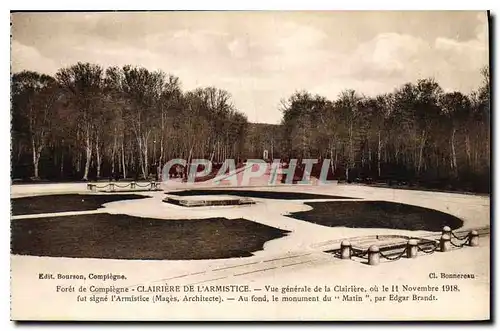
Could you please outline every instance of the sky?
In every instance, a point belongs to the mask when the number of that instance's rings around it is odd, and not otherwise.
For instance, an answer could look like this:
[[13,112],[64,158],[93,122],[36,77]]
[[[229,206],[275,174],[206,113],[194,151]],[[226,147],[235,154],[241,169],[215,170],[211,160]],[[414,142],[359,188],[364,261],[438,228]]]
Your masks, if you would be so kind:
[[11,13],[11,71],[33,70],[53,75],[59,69],[79,62],[90,62],[105,66],[122,66],[128,64],[166,72],[178,76],[184,91],[213,85],[231,93],[234,106],[247,115],[249,121],[276,124],[281,121],[280,100],[288,98],[294,91],[305,90],[334,100],[342,90],[351,89],[367,96],[390,92],[402,84],[422,78],[434,78],[445,91],[459,91],[468,94],[482,83],[481,68],[488,64],[488,27],[486,12],[468,11],[359,11],[310,11],[288,12],[284,11],[226,12],[180,12],[36,13]]

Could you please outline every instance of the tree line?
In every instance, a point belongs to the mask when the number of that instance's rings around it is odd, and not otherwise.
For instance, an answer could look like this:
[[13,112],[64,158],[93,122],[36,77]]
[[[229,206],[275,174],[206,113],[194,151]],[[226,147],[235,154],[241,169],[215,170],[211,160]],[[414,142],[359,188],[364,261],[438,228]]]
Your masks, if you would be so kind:
[[12,76],[12,178],[84,179],[118,176],[124,178],[147,178],[158,173],[158,168],[171,158],[205,158],[217,162],[226,158],[242,156],[248,122],[246,116],[235,108],[227,91],[212,87],[200,88],[190,91],[182,91],[179,78],[160,71],[153,71],[140,67],[125,66],[104,68],[98,65],[87,63],[78,63],[72,66],[61,69],[53,77],[35,72],[23,71]]
[[12,137],[11,150],[12,178],[60,180],[85,180],[114,177],[127,178],[148,178],[159,173],[159,167],[172,158],[203,158],[219,163],[228,158],[240,160],[262,157],[265,149],[269,158],[306,158],[331,159],[331,171],[335,178],[343,180],[384,180],[414,183],[421,186],[479,191],[489,191],[490,173],[490,93],[489,68],[482,69],[483,83],[469,95],[458,92],[445,92],[434,79],[424,79],[402,85],[390,93],[368,97],[351,90],[345,90],[334,100],[302,90],[281,101],[282,120],[280,125],[249,123],[245,115],[234,106],[228,92],[212,86],[183,92],[179,78],[161,71],[151,71],[145,68],[130,66],[104,68],[91,63],[79,63],[59,70],[54,76],[28,71],[13,74],[11,82],[12,108]]
[[353,90],[344,90],[335,101],[303,91],[294,93],[290,98],[282,101],[283,118],[282,123],[284,150],[289,152],[290,157],[332,159],[331,168],[336,177],[349,181],[360,180],[364,181],[385,180],[445,189],[461,189],[488,192],[490,179],[490,87],[489,69],[482,69],[483,84],[469,95],[458,92],[445,92],[434,79],[421,79],[414,83],[407,83],[397,88],[394,92],[366,98]]

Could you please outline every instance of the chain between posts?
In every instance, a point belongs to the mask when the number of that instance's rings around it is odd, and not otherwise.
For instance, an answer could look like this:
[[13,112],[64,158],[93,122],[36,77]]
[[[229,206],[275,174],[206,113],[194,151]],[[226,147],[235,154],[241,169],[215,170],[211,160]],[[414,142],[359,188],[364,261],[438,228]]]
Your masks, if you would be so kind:
[[417,250],[427,254],[431,254],[438,250],[439,244],[435,242],[433,244],[435,245],[429,249],[425,249],[420,246],[422,245],[417,245]]
[[131,186],[131,184],[127,184],[123,185],[114,184],[116,187],[121,188],[125,188],[129,186]]
[[469,239],[468,235],[467,237],[463,243],[459,244],[452,243],[454,242],[451,239],[450,242],[454,247],[461,248],[468,244],[469,240]]
[[[447,230],[451,235],[449,242],[451,243],[451,245],[457,248],[461,248],[468,244],[470,240],[470,233],[462,237],[457,236],[454,232],[449,229],[449,226]],[[453,242],[453,238],[458,239],[456,240],[461,241],[466,240],[463,242],[458,244]]]
[[[148,187],[153,188],[151,187],[157,188],[157,184],[159,183],[153,182],[152,183],[148,183],[144,185],[142,185],[138,183],[132,183],[121,185],[114,183],[110,183],[100,186],[96,184],[88,184],[87,188],[90,189],[93,187],[97,189],[104,189],[113,185],[114,187],[119,188],[125,188],[135,186],[142,188],[146,188]],[[154,183],[154,185],[151,184]]]
[[398,260],[407,252],[407,248],[406,247],[403,251],[396,256],[394,257],[390,257],[387,255],[386,255],[381,251],[379,252],[380,256],[390,261],[394,261]]
[[452,236],[456,239],[460,241],[465,240],[463,239],[467,239],[469,238],[469,234],[468,234],[463,237],[458,237],[455,233],[451,232]]
[[351,256],[354,257],[363,258],[367,256],[368,254],[368,250],[363,251],[361,250],[357,250],[357,253],[356,250],[352,249],[352,253]]
[[[373,265],[377,265],[380,257],[390,261],[395,261],[400,259],[407,253],[407,258],[412,258],[416,257],[416,252],[422,252],[426,254],[432,254],[439,250],[445,252],[450,250],[449,244],[457,248],[461,248],[467,245],[474,247],[479,245],[478,240],[478,231],[474,230],[470,231],[466,236],[460,237],[453,233],[447,225],[443,230],[443,233],[440,240],[430,240],[422,238],[409,238],[407,245],[401,252],[393,256],[386,254],[376,246],[371,246],[369,250],[364,251],[359,249],[354,249],[349,242],[343,243],[340,250],[335,250],[335,256],[343,259],[353,257],[364,258],[368,255],[369,264]],[[350,251],[346,258],[344,255],[346,253],[344,249],[349,249]],[[460,243],[453,242],[452,239],[459,240]],[[392,248],[397,249],[398,245]]]
[[138,183],[136,183],[136,186],[141,187],[145,187],[143,188],[147,187],[150,187],[151,185],[152,184],[141,185]]

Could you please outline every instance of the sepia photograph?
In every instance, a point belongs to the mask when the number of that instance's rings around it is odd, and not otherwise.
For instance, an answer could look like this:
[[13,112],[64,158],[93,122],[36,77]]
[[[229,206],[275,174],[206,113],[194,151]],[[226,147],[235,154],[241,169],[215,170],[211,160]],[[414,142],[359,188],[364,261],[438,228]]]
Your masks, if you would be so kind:
[[491,252],[490,229],[492,180],[490,71],[491,13],[487,11],[280,11],[11,11],[10,78],[10,233],[11,321],[491,321]]

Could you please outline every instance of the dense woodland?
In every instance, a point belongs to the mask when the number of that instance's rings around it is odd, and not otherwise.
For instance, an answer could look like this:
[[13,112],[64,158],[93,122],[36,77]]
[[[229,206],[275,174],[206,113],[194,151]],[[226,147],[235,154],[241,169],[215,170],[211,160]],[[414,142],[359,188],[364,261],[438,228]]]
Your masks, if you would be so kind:
[[490,172],[490,112],[489,67],[483,70],[483,84],[468,96],[459,92],[444,92],[434,79],[424,79],[402,85],[391,93],[368,98],[352,90],[345,90],[334,100],[300,90],[281,102],[282,125],[250,124],[245,115],[233,105],[230,93],[212,86],[183,92],[178,76],[131,66],[105,68],[90,63],[80,63],[61,69],[53,77],[40,73],[24,71],[12,75],[12,143],[11,148],[12,178],[16,180],[93,180],[101,178],[150,178],[157,175],[159,167],[172,158],[205,158],[217,163],[229,158],[240,160],[261,157],[266,149],[270,158],[304,158],[331,159],[331,171],[339,180],[401,182],[419,186],[485,192],[489,192]]

